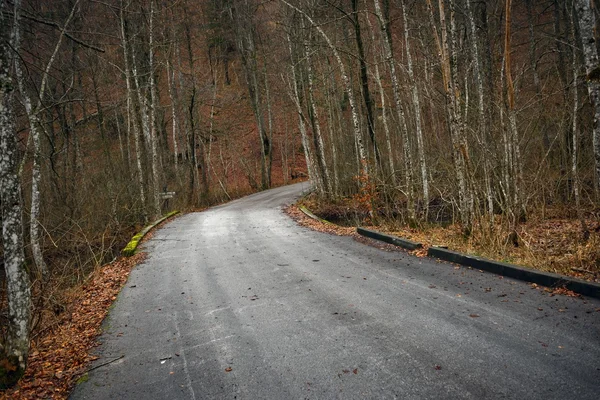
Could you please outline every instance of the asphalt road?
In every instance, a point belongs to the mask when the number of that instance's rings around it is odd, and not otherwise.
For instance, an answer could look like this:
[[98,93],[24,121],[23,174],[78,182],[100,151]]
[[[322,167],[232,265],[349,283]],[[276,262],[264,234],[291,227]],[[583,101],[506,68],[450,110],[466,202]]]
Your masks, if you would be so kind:
[[76,387],[72,399],[425,399],[600,399],[600,301],[552,296],[521,282],[470,269],[411,256],[399,251],[384,251],[349,238],[326,235],[299,226],[281,211],[281,206],[292,202],[304,187],[300,184],[259,193],[204,212],[185,215],[163,226],[145,246],[149,259],[135,269],[106,321],[96,366],[120,358],[90,372],[88,381]]

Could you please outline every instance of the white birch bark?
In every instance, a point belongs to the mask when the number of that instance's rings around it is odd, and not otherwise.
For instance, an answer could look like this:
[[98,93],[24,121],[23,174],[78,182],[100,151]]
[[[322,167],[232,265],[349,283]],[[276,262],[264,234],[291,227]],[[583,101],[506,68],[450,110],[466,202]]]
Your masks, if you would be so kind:
[[571,167],[573,191],[577,216],[580,222],[584,241],[589,240],[589,232],[581,208],[581,190],[578,169],[578,151],[579,133],[578,120],[579,98],[578,88],[579,72],[579,66],[576,48],[576,40],[574,14],[572,11],[571,16],[573,28],[572,31],[573,55],[572,65],[573,81],[572,85],[573,97],[572,135]]
[[2,218],[2,244],[3,244],[9,319],[5,348],[1,350],[9,357],[13,357],[18,369],[17,376],[23,373],[26,367],[29,344],[29,324],[31,303],[30,282],[27,272],[23,250],[22,212],[18,171],[19,167],[13,109],[14,105],[14,83],[11,77],[11,67],[14,62],[14,55],[19,49],[18,39],[20,0],[14,0],[14,18],[11,24],[8,15],[8,2],[0,2],[0,198]]
[[[32,178],[30,218],[30,240],[34,262],[38,271],[45,280],[49,271],[43,258],[40,241],[40,226],[39,222],[41,203],[40,191],[41,181],[41,127],[39,119],[39,114],[42,109],[51,69],[55,61],[67,28],[79,4],[79,0],[77,0],[74,5],[62,28],[51,56],[45,67],[39,89],[37,105],[33,106],[31,99],[26,91],[23,73],[19,62],[15,62],[15,70],[22,99],[28,117],[33,147]],[[15,32],[15,42],[18,48],[20,42],[20,33],[18,29]]]
[[409,134],[404,111],[401,100],[401,91],[396,69],[395,61],[393,55],[393,48],[390,39],[390,34],[387,23],[382,12],[379,0],[374,0],[375,13],[379,21],[386,60],[389,66],[395,104],[401,129],[401,134],[403,141],[404,167],[407,198],[408,202],[408,211],[410,220],[414,221],[416,219],[413,195],[413,164]]
[[600,97],[600,80],[598,77],[600,73],[600,68],[595,33],[595,17],[591,7],[591,0],[575,0],[575,4],[578,16],[581,37],[584,56],[585,67],[587,76],[587,83],[588,93],[592,106],[594,115],[592,136],[595,165],[595,178],[596,198],[600,198]]
[[177,94],[175,84],[175,72],[171,64],[170,51],[166,61],[169,94],[171,102],[172,131],[173,153],[173,159],[176,172],[178,169],[178,146],[179,126],[177,108],[178,107]]
[[146,201],[143,170],[141,161],[142,157],[142,147],[140,141],[140,136],[138,120],[138,115],[135,109],[134,92],[131,74],[131,68],[129,62],[129,48],[128,39],[125,29],[124,4],[121,0],[120,17],[121,40],[122,42],[123,54],[125,67],[124,68],[127,92],[127,102],[128,114],[130,117],[130,121],[133,132],[136,157],[137,177],[140,194],[140,202],[142,206],[143,213],[145,221],[147,218],[145,207]]
[[318,111],[314,99],[314,79],[310,50],[307,42],[304,43],[305,58],[307,69],[308,91],[309,103],[314,121],[314,125],[313,140],[319,168],[321,171],[321,177],[323,181],[323,188],[327,196],[331,196],[331,188],[330,175],[326,160],[324,150],[324,144],[321,131],[321,124]]
[[477,37],[476,26],[472,9],[470,4],[471,0],[467,0],[466,4],[469,22],[469,26],[471,35],[471,43],[475,77],[477,85],[478,113],[480,137],[480,141],[484,150],[484,158],[483,165],[488,217],[493,218],[494,205],[493,204],[493,193],[490,173],[491,169],[491,165],[488,147],[490,138],[488,115],[486,109],[487,100],[485,96],[480,58],[480,54]]
[[154,217],[157,218],[161,215],[161,211],[159,194],[161,190],[159,176],[159,158],[157,145],[156,106],[158,101],[158,97],[156,91],[156,86],[154,76],[154,37],[154,1],[150,0],[149,31],[149,64],[150,74],[149,78],[150,92],[150,97],[151,95],[149,110],[150,118],[150,133],[152,161],[153,193],[152,193]]
[[299,96],[298,82],[290,35],[288,35],[287,38],[291,61],[292,81],[293,90],[290,96],[298,114],[299,122],[299,128],[301,136],[301,140],[304,152],[309,178],[313,185],[316,185],[319,192],[323,192],[322,183],[317,175],[309,140],[304,121],[304,117]]
[[506,141],[507,145],[506,149],[508,157],[508,165],[510,182],[507,182],[507,186],[511,186],[512,198],[508,200],[511,204],[510,210],[512,214],[513,219],[512,223],[516,225],[521,213],[524,212],[522,202],[521,185],[523,178],[519,142],[519,137],[516,117],[515,104],[515,92],[511,69],[511,22],[512,0],[506,0],[505,19],[505,43],[504,70],[506,78],[507,102],[507,115],[510,129]]
[[451,118],[452,125],[451,129],[454,133],[455,162],[459,184],[459,197],[461,212],[461,218],[465,232],[470,233],[472,226],[473,197],[468,182],[468,158],[469,152],[465,134],[465,128],[462,116],[460,110],[460,92],[457,84],[458,78],[458,42],[455,13],[456,0],[450,0],[450,23],[451,47],[448,46],[445,24],[444,5],[443,7],[444,0],[439,0],[440,6],[440,19],[442,23],[444,31],[442,35],[446,49],[446,53],[450,55],[450,78],[449,83],[451,90],[451,98],[453,119]]
[[348,96],[349,103],[351,110],[355,143],[357,147],[360,166],[359,167],[361,172],[365,177],[369,177],[369,170],[366,152],[362,137],[362,133],[359,119],[358,110],[354,96],[354,92],[348,75],[347,75],[345,66],[339,53],[331,41],[329,37],[319,25],[306,13],[285,0],[281,0],[282,2],[301,14],[319,33],[323,37],[334,56],[338,64],[346,93]]
[[458,182],[460,219],[465,233],[471,233],[471,211],[473,204],[467,182],[466,164],[468,155],[467,143],[464,137],[464,128],[459,108],[458,98],[459,92],[455,80],[457,76],[456,28],[454,14],[454,0],[450,2],[451,9],[450,13],[451,21],[450,33],[452,42],[452,51],[448,42],[448,34],[445,11],[444,0],[439,0],[439,11],[441,38],[438,34],[434,18],[434,13],[431,0],[426,0],[429,11],[430,21],[441,60],[441,66],[450,134],[453,148],[453,159],[456,176]]
[[[375,79],[379,90],[382,113],[381,117],[386,141],[386,147],[388,155],[388,162],[392,183],[396,184],[397,180],[396,179],[394,155],[387,113],[386,109],[387,109],[385,92],[383,86],[381,76],[379,69],[379,62],[376,55],[376,62],[374,63]],[[366,20],[370,31],[372,43],[376,44],[375,32],[368,16]],[[375,55],[380,51],[374,51]]]
[[410,45],[408,23],[406,12],[405,1],[401,0],[401,5],[403,14],[405,47],[407,58],[408,73],[411,84],[411,91],[415,117],[415,126],[416,130],[417,146],[421,176],[423,194],[424,212],[425,219],[426,217],[427,219],[429,202],[429,188],[424,146],[422,127],[420,98],[417,84],[414,73]]

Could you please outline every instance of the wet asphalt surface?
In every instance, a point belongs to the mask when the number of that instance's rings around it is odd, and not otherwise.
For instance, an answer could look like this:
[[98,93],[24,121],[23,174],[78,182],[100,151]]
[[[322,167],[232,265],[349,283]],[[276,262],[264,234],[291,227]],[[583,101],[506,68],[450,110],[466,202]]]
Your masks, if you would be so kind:
[[163,226],[144,246],[149,258],[134,270],[106,320],[95,366],[105,364],[89,372],[89,380],[76,386],[71,399],[506,399],[600,399],[600,300],[555,296],[522,282],[397,251],[385,251],[350,239],[317,232],[299,226],[280,210],[308,187],[304,183],[263,192],[199,213],[187,214]]

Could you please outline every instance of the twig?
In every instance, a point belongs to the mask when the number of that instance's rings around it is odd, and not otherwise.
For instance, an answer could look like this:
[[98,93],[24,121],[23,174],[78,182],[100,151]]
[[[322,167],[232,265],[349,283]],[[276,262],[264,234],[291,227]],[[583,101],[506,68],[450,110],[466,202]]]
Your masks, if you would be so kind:
[[571,270],[578,272],[586,273],[589,274],[594,275],[598,273],[591,271],[581,268],[572,267]]
[[94,370],[104,366],[110,364],[123,358],[124,358],[124,355],[122,355],[114,359],[101,364],[93,367],[87,370],[86,373],[88,373]]

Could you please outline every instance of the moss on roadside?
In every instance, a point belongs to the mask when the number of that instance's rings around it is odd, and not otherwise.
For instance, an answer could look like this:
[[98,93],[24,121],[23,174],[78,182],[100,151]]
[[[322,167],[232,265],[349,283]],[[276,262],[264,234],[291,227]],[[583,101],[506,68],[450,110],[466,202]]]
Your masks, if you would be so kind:
[[172,211],[151,224],[147,226],[134,236],[133,237],[126,246],[121,252],[122,256],[129,257],[134,255],[138,245],[145,235],[153,228],[162,222],[171,217],[179,213],[179,211]]

